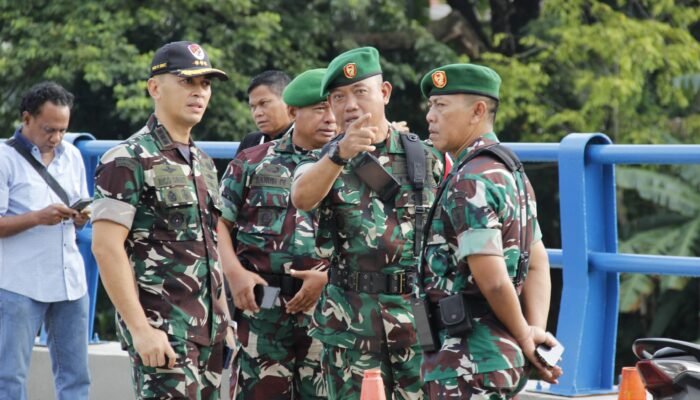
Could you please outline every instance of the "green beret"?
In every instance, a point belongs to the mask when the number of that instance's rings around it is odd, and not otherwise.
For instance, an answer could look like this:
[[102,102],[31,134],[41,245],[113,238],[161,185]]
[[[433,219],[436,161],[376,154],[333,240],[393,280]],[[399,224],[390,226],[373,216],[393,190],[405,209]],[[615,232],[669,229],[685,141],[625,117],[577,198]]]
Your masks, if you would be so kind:
[[500,76],[492,69],[484,66],[472,64],[450,64],[435,69],[427,73],[422,79],[420,83],[421,92],[427,98],[433,95],[444,95],[462,93],[480,95],[499,100],[499,90],[501,82]]
[[283,92],[282,97],[285,103],[290,106],[299,107],[304,107],[316,104],[326,100],[326,96],[320,96],[320,90],[321,82],[326,71],[325,67],[305,71],[292,80],[286,87]]
[[379,61],[379,54],[376,48],[372,47],[362,47],[347,51],[339,55],[330,62],[327,68],[321,87],[321,94],[327,96],[330,89],[341,86],[345,86],[382,73],[381,67]]

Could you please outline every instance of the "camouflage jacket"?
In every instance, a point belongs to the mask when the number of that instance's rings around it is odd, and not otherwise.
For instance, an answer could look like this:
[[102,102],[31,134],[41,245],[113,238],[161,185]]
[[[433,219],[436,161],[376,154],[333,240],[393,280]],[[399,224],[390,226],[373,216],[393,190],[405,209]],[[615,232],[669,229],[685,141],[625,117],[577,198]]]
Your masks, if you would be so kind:
[[[372,153],[380,162],[402,185],[392,204],[386,204],[354,174],[352,162],[345,167],[327,195],[319,206],[319,229],[317,235],[317,250],[323,257],[329,257],[335,252],[340,268],[356,271],[382,272],[386,274],[401,272],[415,272],[417,261],[414,253],[415,221],[416,205],[428,208],[432,205],[437,184],[441,181],[443,169],[443,156],[430,145],[425,143],[426,159],[426,183],[419,200],[417,200],[407,172],[406,155],[398,131],[392,131],[384,143],[375,144],[376,150]],[[379,353],[384,342],[392,349],[406,348],[416,343],[415,324],[409,302],[410,295],[360,293],[329,284],[325,288],[314,314],[310,335],[330,345],[348,348],[356,348]],[[337,234],[338,248],[333,245],[333,234]],[[386,337],[380,336],[385,331]]]
[[[314,212],[310,213],[295,209],[290,199],[292,178],[293,173],[298,163],[310,154],[295,147],[292,141],[292,131],[277,140],[243,150],[230,163],[222,179],[221,186],[221,193],[224,206],[222,217],[234,223],[238,230],[236,237],[236,253],[242,264],[250,271],[279,274],[290,274],[290,269],[303,270],[314,269],[323,270],[327,268],[328,262],[319,258],[315,252],[315,240],[314,236],[318,222]],[[270,309],[262,309],[257,313],[245,312],[245,316],[272,321],[283,321],[291,317],[281,306]],[[306,315],[302,313],[297,314],[298,322],[303,325],[308,325],[311,314],[310,310]],[[281,296],[286,301],[291,300],[292,296]]]
[[[424,288],[431,301],[436,302],[443,297],[459,292],[463,292],[483,298],[470,273],[467,257],[474,254],[503,256],[510,276],[515,278],[520,251],[520,235],[524,197],[519,193],[514,179],[520,179],[520,174],[513,175],[500,161],[482,154],[461,167],[449,181],[440,199],[436,200],[436,213],[429,226],[423,258]],[[524,357],[516,341],[491,312],[483,318],[475,318],[473,331],[465,338],[446,337],[446,331],[440,332],[441,351],[424,354],[422,370],[425,381],[429,381],[470,374],[488,372],[523,366]],[[531,231],[532,244],[542,239],[537,221],[535,194],[526,178],[528,191],[528,200],[526,228]],[[489,133],[479,138],[459,155],[454,165],[458,165],[476,149],[499,142],[494,133]],[[524,280],[515,285],[519,294]]]
[[[151,325],[174,336],[184,338],[198,344],[209,345],[223,339],[226,328],[226,313],[220,306],[223,294],[223,276],[218,259],[216,229],[221,207],[216,169],[212,160],[190,141],[189,154],[172,141],[166,129],[152,116],[142,130],[104,154],[96,171],[94,197],[93,220],[110,220],[129,228],[125,248],[134,271],[140,302]],[[118,316],[120,328],[125,330],[125,325]]]

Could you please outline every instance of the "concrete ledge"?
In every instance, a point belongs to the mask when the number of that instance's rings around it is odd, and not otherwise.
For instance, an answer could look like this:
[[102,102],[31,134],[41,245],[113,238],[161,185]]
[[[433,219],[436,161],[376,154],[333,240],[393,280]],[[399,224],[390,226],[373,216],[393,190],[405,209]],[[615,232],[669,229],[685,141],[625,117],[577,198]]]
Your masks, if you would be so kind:
[[[123,351],[118,342],[106,342],[99,344],[93,344],[89,346],[89,364],[91,377],[90,400],[109,400],[113,399],[126,400],[134,400],[134,396],[131,381],[131,370],[127,353]],[[46,400],[55,398],[53,375],[51,369],[51,363],[48,348],[41,346],[35,346],[33,351],[28,382],[28,400]],[[222,379],[222,399],[228,399],[230,371],[226,370]]]
[[[113,399],[126,400],[133,400],[134,396],[130,376],[131,372],[127,353],[122,351],[118,342],[106,342],[89,346],[89,358],[91,378],[90,399],[99,400],[109,400]],[[32,357],[28,386],[29,400],[43,400],[55,398],[52,372],[48,347],[35,346]],[[524,392],[519,395],[519,400],[539,400],[562,399],[589,400],[618,400],[618,393],[574,397],[556,396],[533,391],[537,386],[537,381],[530,381]],[[230,370],[225,370],[222,379],[222,399],[229,400],[229,382]],[[646,399],[652,399],[649,394]]]

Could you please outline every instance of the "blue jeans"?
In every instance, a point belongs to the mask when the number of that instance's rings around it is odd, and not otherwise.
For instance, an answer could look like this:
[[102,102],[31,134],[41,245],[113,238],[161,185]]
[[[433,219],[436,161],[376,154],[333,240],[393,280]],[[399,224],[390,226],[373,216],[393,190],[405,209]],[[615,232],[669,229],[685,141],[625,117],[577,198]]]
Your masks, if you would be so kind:
[[46,328],[57,399],[62,400],[88,400],[89,376],[87,351],[88,341],[88,294],[77,300],[48,303],[39,302],[22,295],[0,289],[0,400],[26,400],[27,396],[26,382],[35,338],[43,321]]

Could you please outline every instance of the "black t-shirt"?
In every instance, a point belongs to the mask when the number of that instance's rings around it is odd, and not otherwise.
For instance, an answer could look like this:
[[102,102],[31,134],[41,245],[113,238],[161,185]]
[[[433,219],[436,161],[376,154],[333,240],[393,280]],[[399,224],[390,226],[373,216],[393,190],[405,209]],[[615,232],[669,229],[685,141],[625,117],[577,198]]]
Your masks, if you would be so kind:
[[[236,152],[234,157],[238,155],[242,151],[248,148],[256,146],[273,140],[271,136],[263,133],[259,131],[248,133],[243,139],[242,139]],[[281,137],[284,133],[288,131],[291,126],[291,124],[282,130],[278,134],[274,136],[274,139]]]

